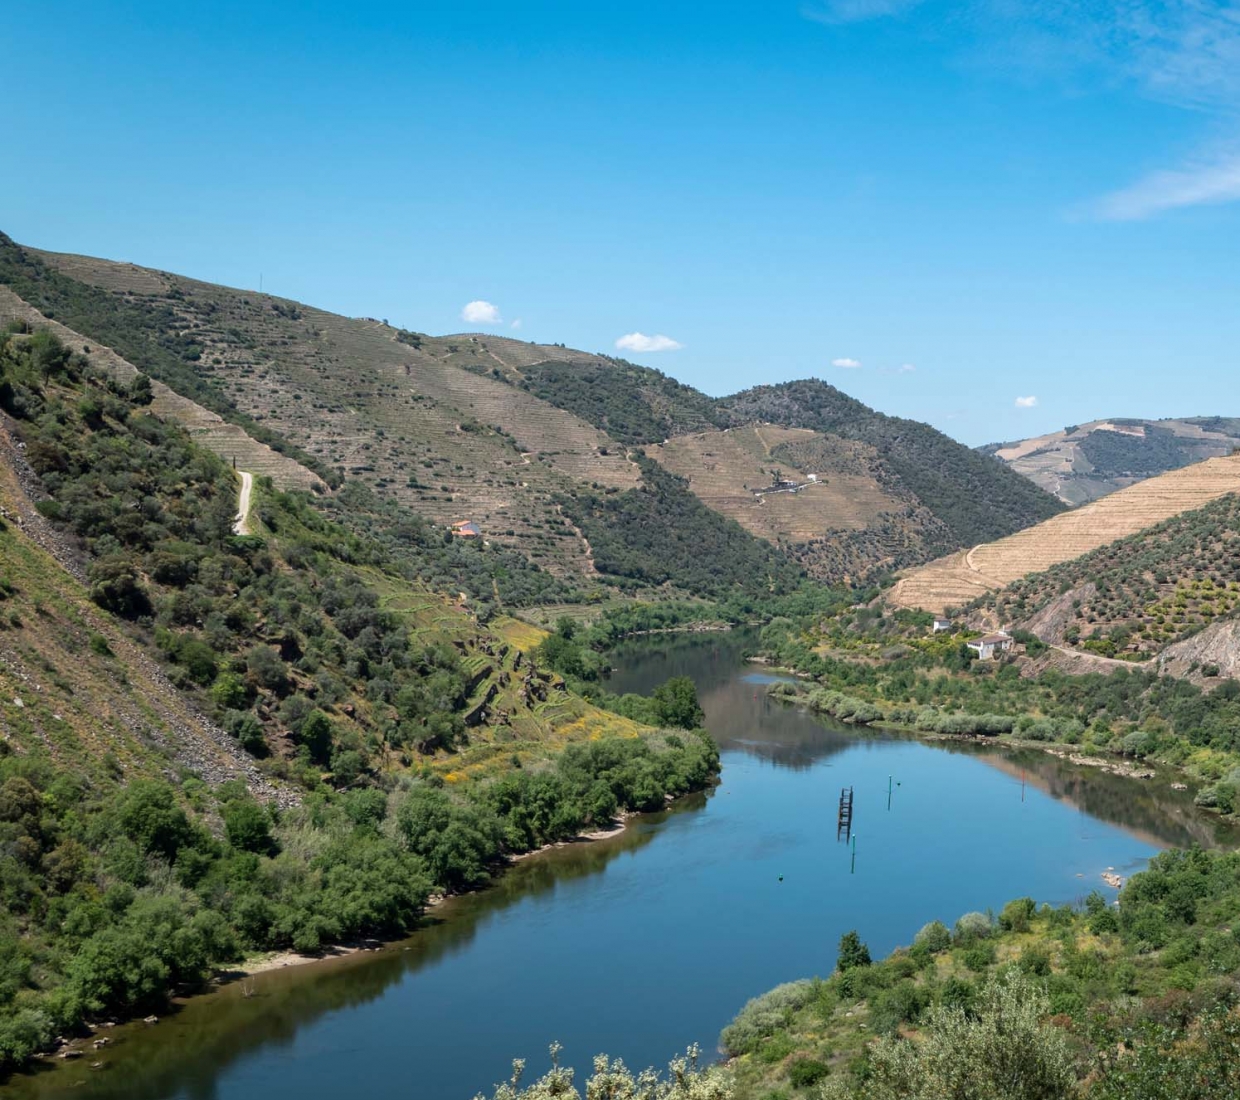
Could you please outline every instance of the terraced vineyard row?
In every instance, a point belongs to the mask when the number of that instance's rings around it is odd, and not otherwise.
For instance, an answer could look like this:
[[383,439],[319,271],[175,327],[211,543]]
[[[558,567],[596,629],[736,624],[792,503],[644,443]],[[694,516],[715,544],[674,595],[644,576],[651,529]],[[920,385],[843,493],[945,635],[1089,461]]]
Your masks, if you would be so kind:
[[1182,513],[1195,510],[1223,496],[1240,491],[1240,456],[1215,458],[1144,481],[1011,536],[939,560],[905,575],[894,587],[889,598],[893,604],[940,613],[1001,588],[1029,574],[1038,573],[1123,538],[1129,537]]

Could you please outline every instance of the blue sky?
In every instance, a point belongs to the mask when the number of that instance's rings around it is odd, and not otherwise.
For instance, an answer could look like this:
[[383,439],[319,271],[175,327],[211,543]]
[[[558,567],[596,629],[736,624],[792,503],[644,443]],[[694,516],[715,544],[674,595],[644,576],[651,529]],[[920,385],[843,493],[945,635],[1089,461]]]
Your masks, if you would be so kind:
[[6,25],[21,28],[24,49],[8,51],[0,82],[7,124],[0,184],[0,228],[24,243],[133,261],[215,281],[266,291],[439,334],[473,328],[612,353],[627,335],[624,354],[714,393],[815,374],[885,411],[927,420],[970,444],[1023,436],[1106,415],[1240,414],[1234,383],[1240,356],[1240,2],[1116,0],[787,0],[374,3],[10,2]]

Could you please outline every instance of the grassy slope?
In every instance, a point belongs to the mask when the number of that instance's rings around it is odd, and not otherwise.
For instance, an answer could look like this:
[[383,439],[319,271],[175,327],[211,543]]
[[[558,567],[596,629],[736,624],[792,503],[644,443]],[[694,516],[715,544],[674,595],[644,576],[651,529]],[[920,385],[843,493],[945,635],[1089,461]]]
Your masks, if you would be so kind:
[[721,402],[736,423],[763,421],[813,430],[872,445],[878,451],[891,475],[947,526],[958,545],[970,545],[1003,536],[1048,518],[1063,509],[1061,503],[998,463],[970,449],[925,424],[882,415],[819,380],[806,380],[750,389]]
[[5,512],[0,532],[0,559],[6,595],[0,607],[0,729],[10,750],[94,775],[175,777],[187,769],[221,780],[241,777],[266,793],[270,784],[258,777],[252,762],[164,679],[151,659],[114,618],[93,605],[85,588],[27,533],[38,528],[41,518],[29,508],[10,467],[0,462],[0,507]]
[[1228,494],[1240,492],[1240,455],[1212,459],[1152,478],[997,541],[978,545],[965,554],[952,555],[905,574],[891,592],[891,601],[897,605],[939,613],[949,607],[960,607],[1027,576],[1077,558],[1120,539],[1135,535],[1183,513],[1194,511]]
[[[972,916],[979,934],[925,929],[912,949],[899,949],[880,963],[781,987],[750,1003],[724,1033],[724,1045],[734,1053],[738,1100],[788,1094],[790,1079],[802,1059],[820,1063],[826,1076],[845,1079],[861,1068],[865,1051],[877,1036],[902,1035],[916,1040],[920,1023],[929,1005],[973,1005],[983,982],[1005,970],[1017,969],[1045,992],[1053,1022],[1068,1035],[1079,1058],[1080,1073],[1106,1074],[1113,1066],[1108,1054],[1119,1040],[1130,1045],[1151,1039],[1150,1027],[1172,1025],[1181,1044],[1193,1031],[1194,1021],[1216,1006],[1228,1006],[1240,956],[1230,925],[1240,913],[1240,867],[1234,854],[1166,853],[1124,887],[1118,911],[1096,896],[1086,910],[1036,908],[1031,900],[1013,902],[994,923],[978,913]],[[1220,1080],[1218,1092],[1193,1095],[1229,1095]],[[1133,1099],[1149,1093],[1120,1091]]]

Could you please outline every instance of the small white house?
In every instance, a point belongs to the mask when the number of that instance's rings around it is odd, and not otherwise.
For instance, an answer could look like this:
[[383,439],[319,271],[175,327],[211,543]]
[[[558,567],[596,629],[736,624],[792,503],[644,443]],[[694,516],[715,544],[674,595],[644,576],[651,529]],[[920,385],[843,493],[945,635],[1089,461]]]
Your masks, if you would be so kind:
[[951,631],[953,627],[953,621],[948,618],[935,618],[933,621],[932,633],[937,634]]
[[1009,652],[1014,644],[1014,640],[1008,633],[1000,631],[995,633],[987,634],[980,638],[967,643],[968,647],[976,652],[979,660],[991,660],[999,654]]

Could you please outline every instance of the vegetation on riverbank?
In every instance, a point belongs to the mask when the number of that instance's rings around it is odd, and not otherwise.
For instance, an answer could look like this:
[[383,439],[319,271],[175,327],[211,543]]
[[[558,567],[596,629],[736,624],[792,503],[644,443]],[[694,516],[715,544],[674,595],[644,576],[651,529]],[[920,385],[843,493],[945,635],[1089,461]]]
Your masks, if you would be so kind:
[[[5,698],[0,709],[0,1071],[7,1071],[90,1019],[144,1012],[173,991],[197,988],[212,968],[256,950],[310,950],[359,936],[400,934],[414,927],[429,896],[483,885],[510,855],[562,840],[711,783],[718,770],[718,749],[701,732],[658,732],[591,706],[448,598],[420,586],[415,554],[393,561],[381,543],[325,519],[315,498],[258,487],[251,517],[257,536],[234,536],[235,473],[178,428],[150,414],[147,379],[118,384],[50,335],[18,328],[0,334],[0,405],[17,454],[0,485]],[[129,705],[130,683],[147,693]]]
[[1236,806],[1240,783],[1240,683],[1226,679],[1209,692],[1187,681],[1136,668],[1074,676],[1049,667],[1031,676],[1013,661],[976,661],[959,637],[942,636],[897,644],[856,643],[852,654],[837,656],[813,646],[819,635],[788,618],[771,622],[762,632],[761,649],[780,664],[813,678],[818,686],[775,685],[773,694],[796,699],[836,718],[861,725],[878,724],[925,733],[992,735],[1065,745],[1079,752],[1155,761],[1184,769],[1206,787],[1198,796],[1200,803],[1229,813]]
[[669,798],[707,786],[718,771],[718,752],[705,734],[688,733],[651,738],[603,740],[571,745],[542,771],[515,770],[499,780],[452,789],[437,778],[392,777],[382,784],[338,792],[323,787],[298,807],[281,811],[257,803],[237,781],[212,789],[194,777],[181,777],[180,791],[158,780],[98,779],[31,754],[0,756],[0,894],[5,912],[0,928],[0,1071],[13,1068],[89,1018],[135,1014],[158,1004],[169,991],[198,987],[213,967],[255,951],[291,948],[303,952],[362,935],[403,933],[413,929],[430,894],[464,890],[486,883],[508,855],[569,838],[589,827],[606,826],[621,812],[660,809]]
[[741,1100],[818,1096],[825,1100],[885,1100],[941,1097],[1057,1100],[1080,1096],[1105,1100],[1220,1098],[1234,1095],[1240,1086],[1240,1065],[1232,1053],[1240,1036],[1237,975],[1240,971],[1240,940],[1232,931],[1240,912],[1240,853],[1165,852],[1125,885],[1117,908],[1093,893],[1081,909],[1038,907],[1030,898],[1012,900],[998,915],[969,913],[950,929],[936,921],[924,926],[909,946],[872,965],[854,933],[844,938],[836,971],[829,977],[790,983],[750,1002],[722,1034]]

